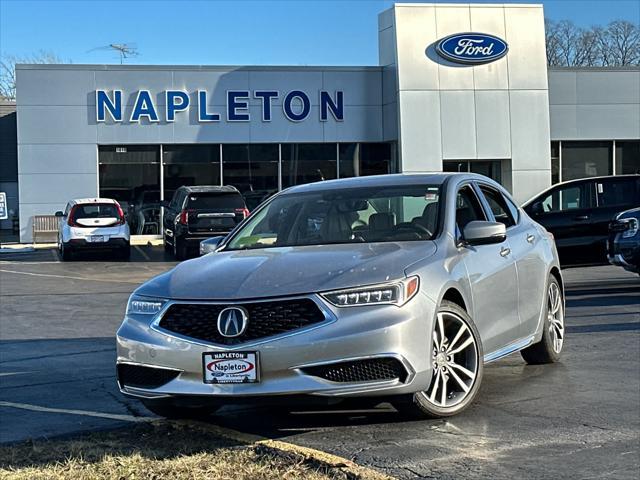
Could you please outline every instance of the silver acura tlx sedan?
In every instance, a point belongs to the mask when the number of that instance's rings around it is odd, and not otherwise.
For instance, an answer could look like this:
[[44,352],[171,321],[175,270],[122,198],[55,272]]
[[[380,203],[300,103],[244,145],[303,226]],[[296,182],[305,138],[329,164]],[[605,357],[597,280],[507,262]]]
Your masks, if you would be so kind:
[[401,412],[422,417],[446,417],[460,412],[472,402],[480,387],[484,365],[519,350],[527,363],[557,362],[565,340],[563,284],[554,240],[544,228],[531,220],[500,185],[480,175],[439,173],[386,175],[327,181],[290,188],[269,199],[205,256],[184,262],[139,287],[129,299],[125,318],[117,334],[117,367],[119,387],[124,394],[139,398],[152,412],[169,417],[204,415],[223,405],[246,401],[292,404],[295,399],[333,401],[356,397],[360,402],[389,401]]

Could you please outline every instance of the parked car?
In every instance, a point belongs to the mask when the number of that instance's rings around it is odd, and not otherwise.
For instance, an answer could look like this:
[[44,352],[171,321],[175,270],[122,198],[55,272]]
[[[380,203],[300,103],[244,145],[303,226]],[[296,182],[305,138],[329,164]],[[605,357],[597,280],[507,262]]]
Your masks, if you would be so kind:
[[227,186],[182,186],[176,190],[171,201],[163,204],[165,208],[163,224],[164,245],[167,250],[172,250],[175,257],[180,260],[198,252],[200,242],[204,239],[214,236],[226,235],[249,215],[243,197],[235,187]]
[[459,413],[473,401],[481,385],[484,364],[518,351],[529,364],[558,362],[565,338],[563,281],[554,242],[544,228],[531,220],[498,183],[476,174],[442,173],[389,175],[352,178],[298,186],[276,194],[219,243],[217,252],[185,262],[140,286],[130,298],[123,323],[117,332],[117,367],[119,388],[124,394],[141,400],[155,414],[174,417],[205,414],[234,401],[289,402],[291,397],[333,401],[350,397],[364,400],[387,398],[401,411],[420,417],[445,417]]
[[607,244],[608,258],[610,263],[614,265],[620,266],[629,271],[640,274],[640,207],[622,212],[616,216],[609,226],[609,236]]
[[116,200],[105,198],[88,198],[72,200],[67,204],[65,210],[56,212],[56,216],[60,218],[58,236],[58,246],[62,260],[70,260],[75,252],[82,251],[109,250],[117,252],[122,259],[130,259],[130,230],[121,207]]
[[609,234],[609,224],[618,212],[640,206],[640,175],[622,175],[620,176],[598,177],[569,181],[555,185],[525,203],[523,207],[530,217],[542,225],[554,235],[562,266],[597,264],[607,264],[606,240]]

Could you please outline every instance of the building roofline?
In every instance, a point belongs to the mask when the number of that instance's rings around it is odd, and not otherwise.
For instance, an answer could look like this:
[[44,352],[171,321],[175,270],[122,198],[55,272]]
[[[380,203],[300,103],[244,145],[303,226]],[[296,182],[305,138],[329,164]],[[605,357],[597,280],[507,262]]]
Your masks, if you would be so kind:
[[607,72],[615,71],[634,72],[640,72],[640,66],[620,66],[606,67],[600,66],[578,67],[562,67],[558,66],[548,67],[548,71],[571,72],[596,72],[600,71]]
[[[151,64],[147,65],[93,64],[16,64],[15,69],[20,70],[77,70],[130,71],[208,71],[219,72],[242,71],[299,71],[314,72],[333,71],[337,72],[360,71],[381,72],[384,67],[371,65],[349,66],[328,66],[312,65],[308,66],[298,65],[250,65],[246,66],[236,65],[159,65]],[[640,66],[623,66],[605,67],[601,66],[583,67],[571,67],[549,66],[547,71],[554,72],[640,72]]]
[[397,7],[427,7],[446,8],[450,7],[469,8],[470,6],[474,8],[543,8],[543,4],[539,3],[472,3],[406,3],[400,2],[402,3],[395,3],[390,9]]
[[308,71],[382,71],[383,66],[325,66],[313,65],[309,66],[297,65],[257,65],[251,66],[229,65],[142,65],[98,64],[23,64],[15,65],[16,70],[101,70],[116,71],[120,70],[137,71],[151,70],[156,71],[161,70],[210,71],[219,71],[223,72],[236,71],[289,71],[293,70]]

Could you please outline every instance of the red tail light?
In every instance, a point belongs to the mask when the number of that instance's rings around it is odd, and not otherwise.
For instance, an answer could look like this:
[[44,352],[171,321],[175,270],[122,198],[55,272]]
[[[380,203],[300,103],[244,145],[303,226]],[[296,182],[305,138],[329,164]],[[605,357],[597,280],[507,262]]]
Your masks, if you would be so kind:
[[126,222],[125,216],[123,211],[119,203],[116,203],[117,208],[119,217],[119,219],[117,223],[117,225],[124,225]]
[[74,216],[75,216],[75,212],[77,208],[77,204],[76,206],[72,207],[68,215],[67,224],[70,226],[74,227],[79,226],[75,221]]
[[194,212],[194,210],[182,210],[179,216],[179,218],[178,222],[183,225],[188,225],[189,214]]
[[246,208],[237,208],[239,209],[235,209],[236,214],[241,214],[243,215],[243,219],[246,219],[250,214],[249,210]]

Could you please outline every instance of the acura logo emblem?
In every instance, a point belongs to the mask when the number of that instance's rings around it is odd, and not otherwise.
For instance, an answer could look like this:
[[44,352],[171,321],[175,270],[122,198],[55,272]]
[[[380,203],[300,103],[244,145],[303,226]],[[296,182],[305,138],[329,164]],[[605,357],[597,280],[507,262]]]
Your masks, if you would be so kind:
[[221,335],[228,338],[238,337],[246,330],[248,323],[248,314],[247,310],[241,307],[230,307],[222,310],[218,315],[217,328]]

